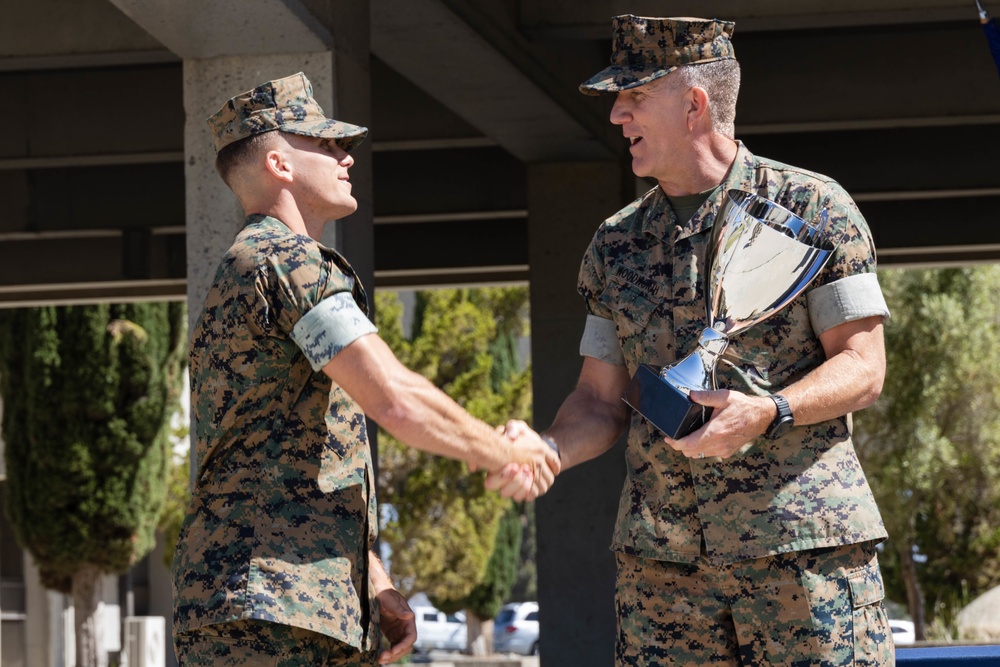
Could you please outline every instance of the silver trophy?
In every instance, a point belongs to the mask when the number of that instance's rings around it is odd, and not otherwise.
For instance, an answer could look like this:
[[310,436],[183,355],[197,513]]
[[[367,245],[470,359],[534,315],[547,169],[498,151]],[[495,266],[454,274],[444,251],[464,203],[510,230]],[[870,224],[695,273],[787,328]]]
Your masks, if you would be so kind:
[[824,235],[829,217],[824,209],[818,226],[811,225],[785,208],[763,197],[739,190],[729,190],[716,218],[706,253],[707,273],[705,287],[708,327],[701,333],[697,349],[676,364],[659,369],[647,364],[641,365],[625,391],[623,400],[669,437],[679,438],[697,429],[711,417],[711,408],[692,402],[689,396],[691,390],[716,389],[716,364],[728,345],[729,337],[759,323],[783,308],[801,293],[824,267],[836,247]]

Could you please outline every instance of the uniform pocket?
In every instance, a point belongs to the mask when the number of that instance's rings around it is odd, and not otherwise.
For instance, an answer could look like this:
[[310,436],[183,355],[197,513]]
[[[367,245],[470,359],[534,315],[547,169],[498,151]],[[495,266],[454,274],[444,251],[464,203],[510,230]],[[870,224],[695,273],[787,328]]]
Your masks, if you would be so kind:
[[600,299],[613,313],[620,330],[624,327],[631,333],[645,328],[656,306],[649,294],[630,283],[626,282],[615,276],[612,276]]
[[855,656],[854,665],[859,666],[872,667],[893,665],[895,653],[887,616],[882,603],[885,596],[884,586],[877,559],[873,557],[869,563],[847,573],[853,609],[853,627]]
[[883,601],[885,596],[883,583],[877,559],[873,558],[869,563],[848,573],[848,579],[851,592],[853,606],[855,609]]
[[657,308],[657,304],[649,294],[635,286],[613,275],[599,300],[612,312],[622,350],[628,365],[636,366],[640,361],[656,363],[648,354],[644,354],[646,333],[653,315]]

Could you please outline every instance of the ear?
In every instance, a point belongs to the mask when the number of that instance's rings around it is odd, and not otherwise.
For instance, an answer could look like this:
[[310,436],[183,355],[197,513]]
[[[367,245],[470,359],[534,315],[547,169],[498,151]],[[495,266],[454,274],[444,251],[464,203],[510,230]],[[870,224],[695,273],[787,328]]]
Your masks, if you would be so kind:
[[702,120],[708,117],[709,98],[706,91],[702,88],[697,86],[688,89],[687,124],[689,131],[694,129]]
[[286,151],[281,148],[274,148],[267,151],[265,155],[265,166],[269,174],[281,181],[290,182],[293,180],[293,169],[290,158]]

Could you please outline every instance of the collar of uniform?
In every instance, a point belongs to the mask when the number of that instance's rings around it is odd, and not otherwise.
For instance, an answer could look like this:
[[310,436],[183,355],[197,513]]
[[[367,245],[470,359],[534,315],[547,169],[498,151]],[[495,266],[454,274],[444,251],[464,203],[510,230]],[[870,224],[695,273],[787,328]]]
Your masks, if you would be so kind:
[[642,231],[648,233],[663,241],[673,240],[676,231],[679,227],[679,223],[665,195],[659,185],[657,185],[644,195],[642,202],[640,206],[644,209],[642,213]]
[[299,234],[291,229],[279,219],[265,214],[255,213],[247,216],[244,223],[244,229],[254,226],[258,228],[284,232],[288,234],[303,236],[324,250],[333,254],[340,258],[345,265],[348,261],[340,255],[336,250],[328,247],[306,235]]
[[296,234],[285,224],[280,220],[274,217],[259,213],[246,215],[243,228],[246,229],[252,226],[261,229],[284,232],[288,234]]
[[747,192],[754,192],[758,189],[755,184],[756,175],[754,167],[756,162],[755,158],[741,141],[737,141],[738,148],[736,157],[730,171],[716,195],[720,197],[719,204],[723,201],[721,197],[731,189],[741,190]]
[[723,202],[728,190],[735,189],[754,192],[754,157],[741,141],[737,141],[737,153],[729,172],[719,187],[702,205],[685,225],[681,225],[675,215],[665,195],[657,184],[646,201],[647,208],[644,215],[643,230],[665,241],[674,242],[706,231],[712,228],[716,213]]

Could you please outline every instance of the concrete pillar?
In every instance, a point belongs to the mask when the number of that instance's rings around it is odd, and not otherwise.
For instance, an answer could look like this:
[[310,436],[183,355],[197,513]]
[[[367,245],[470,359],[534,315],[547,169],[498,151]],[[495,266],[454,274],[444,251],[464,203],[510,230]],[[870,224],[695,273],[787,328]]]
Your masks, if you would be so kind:
[[[614,596],[614,559],[609,547],[624,475],[622,443],[604,455],[561,475],[548,494],[536,501],[538,588],[539,593],[541,658],[543,666],[605,667],[613,663],[615,635]],[[563,400],[574,387],[580,370],[579,343],[587,311],[582,298],[574,298],[581,258],[598,225],[631,198],[632,182],[617,161],[528,165],[529,250],[531,295],[531,330],[535,427],[542,429],[550,424]]]

